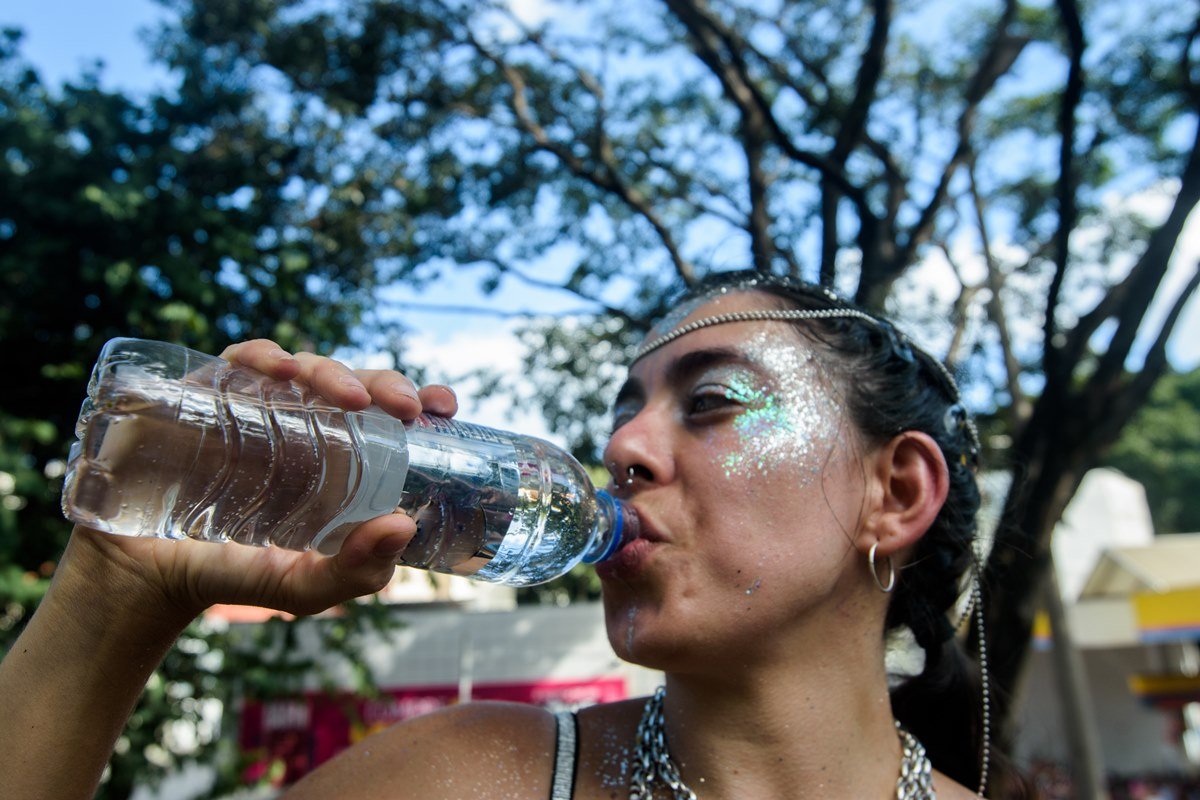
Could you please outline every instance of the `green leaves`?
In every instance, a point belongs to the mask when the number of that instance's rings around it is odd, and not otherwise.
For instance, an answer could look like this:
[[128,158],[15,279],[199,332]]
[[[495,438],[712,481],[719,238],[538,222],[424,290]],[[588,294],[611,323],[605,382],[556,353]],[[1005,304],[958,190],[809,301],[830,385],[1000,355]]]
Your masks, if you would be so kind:
[[[67,453],[91,365],[104,341],[119,334],[171,340],[214,353],[234,339],[271,335],[285,347],[330,350],[347,339],[375,285],[375,259],[404,243],[403,211],[372,205],[397,176],[380,164],[370,181],[351,177],[329,182],[328,166],[304,157],[289,128],[273,125],[254,94],[243,90],[236,73],[187,72],[176,92],[141,100],[107,92],[88,80],[53,92],[21,63],[15,35],[0,39],[0,340],[5,346],[5,391],[0,399],[0,653],[11,644],[43,594],[70,529],[58,506]],[[183,761],[209,758],[220,742],[198,697],[232,708],[248,680],[264,691],[281,691],[311,665],[290,661],[286,651],[249,649],[212,627],[197,626],[181,641],[152,680],[115,754],[102,797],[119,798]],[[355,661],[358,631],[388,621],[354,606],[329,626],[340,658]],[[265,33],[262,14],[274,5],[234,3],[214,7],[206,23],[226,24],[231,13],[247,23],[251,41]],[[180,67],[218,70],[223,63],[180,49]],[[183,748],[173,735],[181,726],[193,728],[195,748]],[[338,147],[352,146],[322,123],[314,131]],[[287,629],[281,622],[261,633],[281,641]]]
[[1155,387],[1149,399],[1125,429],[1105,458],[1106,465],[1114,467],[1145,486],[1156,533],[1200,533],[1200,369],[1186,373],[1171,373],[1163,377]]

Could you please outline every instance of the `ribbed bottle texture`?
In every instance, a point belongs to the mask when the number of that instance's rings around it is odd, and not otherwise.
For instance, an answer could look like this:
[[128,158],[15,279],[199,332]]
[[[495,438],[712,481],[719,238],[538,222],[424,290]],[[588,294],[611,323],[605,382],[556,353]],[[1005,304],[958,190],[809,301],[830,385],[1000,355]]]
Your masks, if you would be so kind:
[[63,497],[64,512],[71,520],[111,533],[237,542],[334,553],[357,523],[401,508],[416,519],[419,532],[402,556],[401,564],[515,585],[527,585],[555,578],[581,561],[599,561],[636,533],[636,516],[622,502],[594,490],[584,470],[568,453],[540,440],[425,415],[407,425],[375,409],[350,413],[304,395],[298,387],[172,344],[118,338],[106,344],[91,378],[70,459]]

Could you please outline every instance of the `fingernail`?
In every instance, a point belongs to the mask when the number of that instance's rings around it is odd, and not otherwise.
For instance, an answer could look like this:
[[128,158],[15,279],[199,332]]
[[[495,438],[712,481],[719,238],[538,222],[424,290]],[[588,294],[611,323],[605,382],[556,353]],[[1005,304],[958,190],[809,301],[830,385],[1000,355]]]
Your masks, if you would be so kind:
[[276,348],[267,354],[269,357],[277,360],[286,360],[293,361],[295,360],[294,356],[279,348]]
[[338,380],[339,383],[350,388],[366,391],[365,387],[356,377],[349,375],[343,375]]
[[391,390],[396,393],[412,399],[419,399],[415,390],[411,385],[401,381],[397,381],[389,385]]

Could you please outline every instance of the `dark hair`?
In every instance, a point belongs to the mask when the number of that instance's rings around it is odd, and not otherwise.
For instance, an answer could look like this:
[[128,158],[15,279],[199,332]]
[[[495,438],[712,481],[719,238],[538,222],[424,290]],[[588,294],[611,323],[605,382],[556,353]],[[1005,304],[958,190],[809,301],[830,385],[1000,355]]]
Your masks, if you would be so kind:
[[908,627],[926,656],[923,671],[891,691],[894,716],[925,746],[935,767],[971,789],[979,784],[982,746],[981,691],[977,672],[960,645],[949,617],[964,590],[963,579],[975,560],[976,517],[981,499],[975,478],[979,455],[978,435],[962,407],[957,386],[942,364],[912,343],[887,320],[840,297],[825,288],[762,273],[719,273],[689,291],[684,299],[703,300],[725,291],[757,291],[776,297],[784,307],[799,309],[846,309],[860,316],[793,322],[797,330],[826,354],[825,365],[839,385],[850,418],[867,444],[883,443],[902,431],[920,431],[930,436],[940,447],[950,472],[947,500],[900,575],[888,609],[885,630]]

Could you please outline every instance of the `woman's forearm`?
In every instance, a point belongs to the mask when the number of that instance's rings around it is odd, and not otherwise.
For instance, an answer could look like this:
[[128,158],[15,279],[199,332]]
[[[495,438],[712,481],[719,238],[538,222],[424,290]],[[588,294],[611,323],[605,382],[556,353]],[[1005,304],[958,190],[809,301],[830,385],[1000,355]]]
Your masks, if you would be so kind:
[[[73,554],[69,550],[44,600],[0,666],[0,796],[27,799],[63,800],[92,797],[114,744],[146,682],[187,622],[181,615],[165,613],[161,605],[138,599],[120,588],[89,591],[86,585],[93,577],[103,586],[101,576],[89,576],[85,563],[66,564]],[[159,607],[137,609],[139,604]]]

